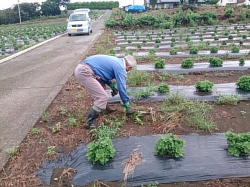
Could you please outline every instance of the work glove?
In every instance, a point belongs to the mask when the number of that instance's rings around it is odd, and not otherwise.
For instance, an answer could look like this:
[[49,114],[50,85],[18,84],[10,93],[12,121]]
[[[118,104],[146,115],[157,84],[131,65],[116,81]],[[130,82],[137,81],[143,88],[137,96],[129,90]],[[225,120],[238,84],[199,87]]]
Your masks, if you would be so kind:
[[117,90],[115,82],[112,82],[110,85],[110,87],[112,90],[111,94],[112,96],[113,97],[118,94],[118,88]]
[[126,114],[129,115],[134,114],[136,111],[131,107],[129,102],[126,102],[126,104],[125,102],[123,106],[126,108]]

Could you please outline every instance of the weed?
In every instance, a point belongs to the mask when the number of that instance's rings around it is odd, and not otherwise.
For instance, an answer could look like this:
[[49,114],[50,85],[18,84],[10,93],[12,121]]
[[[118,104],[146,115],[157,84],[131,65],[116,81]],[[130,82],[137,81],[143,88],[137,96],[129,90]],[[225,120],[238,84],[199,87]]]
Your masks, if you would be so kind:
[[113,56],[115,56],[115,50],[113,49],[109,49],[108,51],[108,55]]
[[145,89],[141,89],[137,91],[135,91],[132,93],[131,93],[136,99],[143,98],[148,98],[150,96],[151,92],[155,90],[155,88],[151,86],[147,86]]
[[169,96],[170,96],[169,99],[170,103],[173,104],[179,105],[182,101],[183,103],[184,97],[182,97],[179,91],[175,92],[171,92]]
[[187,113],[186,118],[190,124],[190,125],[195,126],[196,126],[200,129],[206,131],[210,131],[215,125],[211,117],[210,116],[210,111],[211,111],[213,107],[206,102],[201,102],[197,100],[192,100],[194,101],[190,101],[186,107],[186,111]]
[[60,107],[60,114],[65,115],[67,115],[68,111],[68,109],[64,107]]
[[134,120],[135,123],[142,125],[144,124],[142,120],[141,119],[142,115],[143,116],[142,112],[138,111],[131,115],[131,116]]
[[14,147],[7,148],[7,152],[9,155],[11,160],[14,159],[18,151],[18,146],[12,146]]
[[53,155],[56,154],[55,148],[57,147],[55,146],[51,146],[47,147],[47,153],[45,154],[49,155]]
[[128,85],[133,87],[134,86],[141,85],[139,84],[148,83],[151,79],[151,78],[148,72],[144,71],[139,71],[135,69],[132,69],[128,74],[127,79],[127,83]]
[[96,49],[96,53],[98,54],[102,54],[104,50],[105,49],[101,46],[98,46],[94,49]]
[[245,115],[247,113],[244,111],[240,111],[241,115]]
[[141,185],[141,187],[158,187],[159,183],[157,181],[151,184],[148,184],[144,186],[145,185]]
[[80,122],[84,119],[84,115],[83,115],[82,111],[79,110],[76,114],[76,119],[79,123]]
[[71,126],[77,126],[77,120],[75,118],[71,117],[68,119],[68,125]]
[[174,79],[180,80],[184,79],[184,75],[178,74],[169,74],[169,78],[170,77]]
[[58,122],[58,123],[51,127],[50,126],[52,133],[56,133],[60,131],[61,129],[61,122]]
[[159,75],[158,73],[157,75],[160,81],[165,81],[166,79],[169,75],[169,73],[165,71],[163,73],[162,71]]
[[91,134],[93,139],[99,139],[107,137],[111,139],[115,137],[120,130],[120,128],[123,124],[123,121],[125,120],[111,119],[106,119],[105,122],[101,123],[100,124],[97,128],[90,131]]
[[215,72],[213,75],[213,76],[218,77],[226,77],[234,74],[226,72]]
[[218,104],[222,104],[222,105],[226,104],[233,105],[237,105],[238,103],[242,98],[243,97],[239,94],[231,93],[233,94],[225,95],[219,94],[219,96],[216,101],[215,103]]
[[40,130],[36,128],[32,128],[31,132],[33,132],[31,133],[37,135],[40,134]]
[[41,118],[43,122],[47,122],[48,121],[50,116],[48,112],[44,111],[43,110],[43,114],[42,112]]
[[77,98],[79,101],[83,100],[83,95],[82,94],[78,94]]

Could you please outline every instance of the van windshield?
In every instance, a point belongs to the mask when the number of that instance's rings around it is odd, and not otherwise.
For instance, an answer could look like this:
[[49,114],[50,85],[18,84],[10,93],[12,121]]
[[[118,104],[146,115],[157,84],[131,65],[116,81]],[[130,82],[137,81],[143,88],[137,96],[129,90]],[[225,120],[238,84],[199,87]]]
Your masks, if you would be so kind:
[[69,21],[86,21],[86,14],[72,14],[69,19]]

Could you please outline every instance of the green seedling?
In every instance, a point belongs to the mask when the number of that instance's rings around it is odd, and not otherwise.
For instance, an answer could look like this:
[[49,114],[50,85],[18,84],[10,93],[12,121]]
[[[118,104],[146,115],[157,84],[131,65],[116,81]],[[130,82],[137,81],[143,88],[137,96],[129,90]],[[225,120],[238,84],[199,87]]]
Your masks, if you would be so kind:
[[60,131],[61,129],[61,122],[58,122],[58,123],[51,127],[50,126],[52,133],[56,133]]
[[32,134],[38,135],[39,133],[40,135],[40,130],[36,128],[32,128],[31,132],[32,130]]
[[11,160],[14,159],[18,151],[18,146],[12,146],[14,147],[7,148],[7,152],[9,155]]
[[68,125],[71,126],[77,126],[77,120],[75,118],[71,117],[68,119]]
[[44,111],[43,112],[41,118],[43,122],[47,122],[48,121],[50,116],[48,112]]
[[55,148],[57,147],[55,146],[51,146],[47,147],[47,153],[45,154],[49,155],[53,155],[56,154]]
[[245,115],[247,113],[244,111],[240,111],[241,115]]

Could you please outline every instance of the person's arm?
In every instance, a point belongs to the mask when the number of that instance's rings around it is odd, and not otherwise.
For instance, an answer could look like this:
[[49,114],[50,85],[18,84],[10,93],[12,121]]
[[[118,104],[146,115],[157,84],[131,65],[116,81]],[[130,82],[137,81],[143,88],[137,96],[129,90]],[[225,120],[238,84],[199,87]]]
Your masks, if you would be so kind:
[[116,72],[116,81],[120,97],[123,103],[123,105],[126,109],[126,113],[130,115],[131,114],[135,113],[135,111],[130,105],[129,98],[127,93],[126,84],[126,79],[127,75],[125,71],[119,71],[121,72]]
[[123,103],[125,103],[129,101],[129,98],[127,93],[126,84],[126,80],[127,76],[125,71],[118,71],[120,72],[115,72],[115,77],[118,90],[120,97]]

